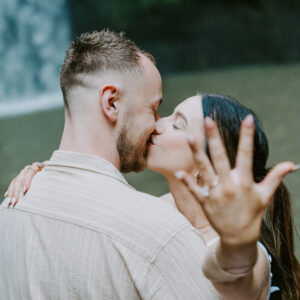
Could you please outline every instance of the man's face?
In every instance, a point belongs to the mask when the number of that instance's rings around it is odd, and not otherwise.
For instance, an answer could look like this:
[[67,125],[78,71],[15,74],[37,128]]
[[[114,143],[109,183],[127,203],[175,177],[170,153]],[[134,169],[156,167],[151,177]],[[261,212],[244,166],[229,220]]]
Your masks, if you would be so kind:
[[130,98],[127,106],[123,115],[122,124],[119,134],[117,143],[118,151],[120,156],[121,172],[128,172],[133,171],[137,172],[143,170],[146,166],[146,162],[151,135],[155,132],[155,123],[159,118],[158,107],[162,101],[162,86],[161,77],[157,69],[151,61],[142,55],[141,62],[143,70],[143,74],[140,79],[132,83],[131,89],[128,93],[127,98]]

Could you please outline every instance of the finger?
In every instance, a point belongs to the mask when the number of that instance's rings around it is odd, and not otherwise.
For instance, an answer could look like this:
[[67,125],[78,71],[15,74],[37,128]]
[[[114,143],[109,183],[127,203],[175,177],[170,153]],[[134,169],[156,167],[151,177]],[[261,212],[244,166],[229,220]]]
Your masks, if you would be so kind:
[[42,162],[36,162],[31,165],[31,166],[34,171],[37,172],[44,168],[45,166],[46,165]]
[[230,170],[230,165],[227,156],[226,151],[223,144],[220,133],[215,122],[210,118],[206,116],[205,121],[205,127],[208,140],[209,149],[212,161],[216,171],[220,178],[220,181],[225,182],[227,182],[230,177],[229,175],[231,168]]
[[198,202],[203,203],[206,199],[207,197],[202,194],[202,190],[201,189],[195,181],[192,176],[183,171],[177,171],[176,173],[175,171],[175,176],[185,185],[195,198]]
[[294,167],[294,164],[290,162],[284,162],[276,165],[269,173],[262,182],[258,184],[259,187],[261,191],[262,199],[265,205],[267,205],[270,200],[271,199],[282,180],[283,180],[284,176],[293,171]]
[[28,191],[29,189],[33,178],[36,174],[37,172],[32,169],[27,171],[26,171],[24,175],[22,183],[23,190],[24,196]]
[[16,179],[16,177],[10,184],[8,190],[8,194],[7,196],[9,205],[8,203],[8,207],[9,206],[11,205],[12,201],[13,190]]
[[201,177],[202,182],[204,185],[208,185],[212,182],[215,177],[215,172],[212,166],[210,161],[205,152],[199,145],[192,136],[188,136],[188,142],[193,153],[195,163],[199,171],[199,173]]
[[21,192],[22,194],[22,182],[25,171],[23,169],[20,174],[17,177],[15,181],[14,186],[12,192],[12,193],[11,203],[14,207],[19,200],[20,194]]
[[[28,190],[33,177],[39,171],[46,166],[45,165],[44,163],[36,162],[29,166],[25,167],[16,180],[13,191],[13,197],[14,201],[12,201],[12,205],[15,206],[19,201],[20,194],[21,192],[25,195]],[[28,182],[28,178],[31,178],[30,182]]]
[[241,126],[238,149],[236,162],[236,166],[235,166],[238,170],[239,174],[246,180],[253,181],[253,160],[254,138],[254,120],[252,115],[248,115],[243,121]]

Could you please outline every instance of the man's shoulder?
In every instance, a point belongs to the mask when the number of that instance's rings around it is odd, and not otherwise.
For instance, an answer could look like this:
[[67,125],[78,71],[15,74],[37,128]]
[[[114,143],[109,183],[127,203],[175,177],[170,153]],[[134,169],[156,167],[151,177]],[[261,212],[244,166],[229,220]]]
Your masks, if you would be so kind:
[[61,222],[67,222],[80,227],[84,230],[91,230],[95,232],[100,236],[105,236],[112,241],[121,243],[131,249],[152,255],[157,249],[174,235],[181,228],[189,225],[185,218],[178,211],[174,206],[162,199],[136,190],[120,181],[104,176],[100,178],[97,175],[97,183],[91,184],[91,182],[79,181],[74,185],[77,179],[70,185],[67,181],[57,184],[50,177],[46,182],[37,176],[35,181],[25,198],[18,203],[17,208],[26,212],[35,213],[47,218],[51,218]]

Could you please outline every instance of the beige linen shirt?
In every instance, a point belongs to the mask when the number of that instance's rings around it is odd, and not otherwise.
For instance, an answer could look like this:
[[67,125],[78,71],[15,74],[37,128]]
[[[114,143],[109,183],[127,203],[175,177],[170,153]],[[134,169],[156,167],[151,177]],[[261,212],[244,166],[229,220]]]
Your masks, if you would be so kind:
[[36,299],[40,300],[47,299],[63,300],[74,299],[160,299],[203,300],[220,299],[216,290],[202,272],[203,260],[208,250],[199,234],[175,208],[165,200],[139,192],[129,185],[118,170],[109,162],[99,157],[65,151],[55,151],[47,167],[34,177],[31,188],[24,198],[13,208],[8,208],[8,200],[4,201],[0,208],[0,300]]

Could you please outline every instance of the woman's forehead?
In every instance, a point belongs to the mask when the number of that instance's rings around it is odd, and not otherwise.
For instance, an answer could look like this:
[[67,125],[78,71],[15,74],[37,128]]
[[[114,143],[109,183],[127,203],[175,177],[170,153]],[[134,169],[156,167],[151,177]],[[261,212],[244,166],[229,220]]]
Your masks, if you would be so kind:
[[198,96],[195,96],[188,98],[182,102],[175,108],[174,112],[180,111],[181,112],[187,114],[187,117],[197,116],[197,115],[201,117],[202,117],[202,102],[200,97]]

